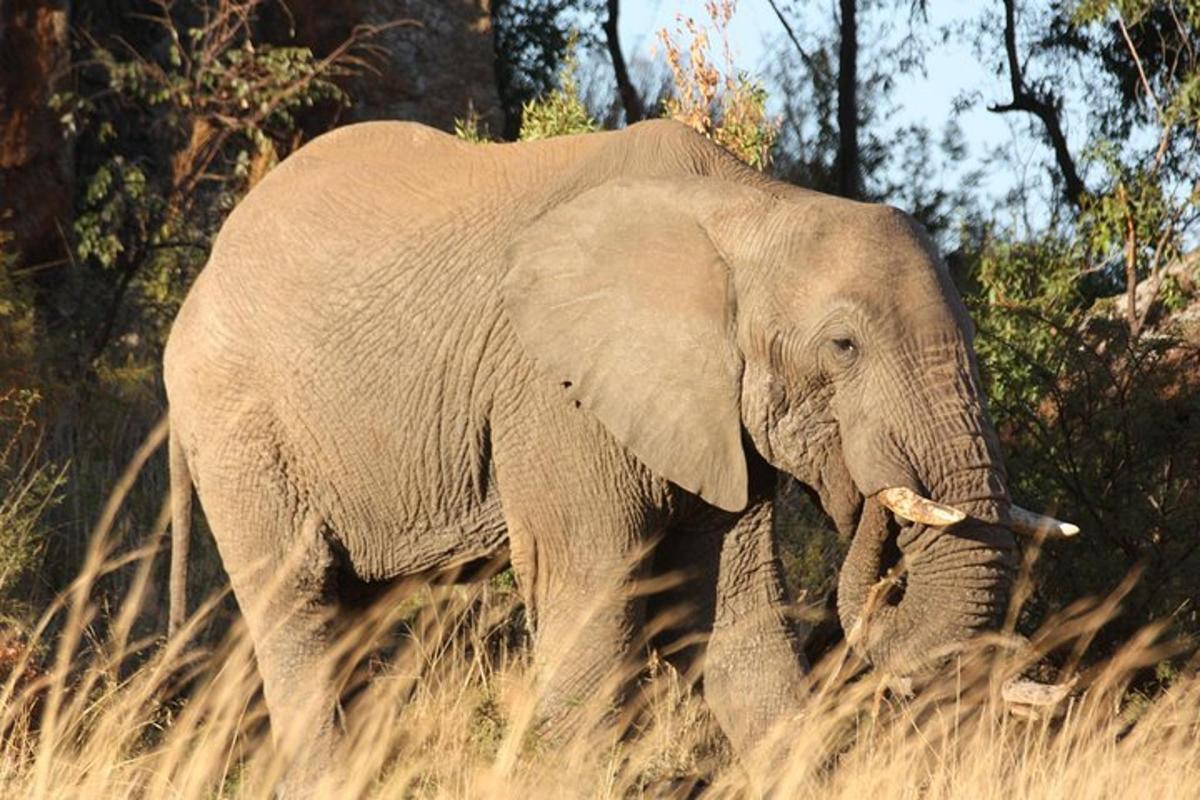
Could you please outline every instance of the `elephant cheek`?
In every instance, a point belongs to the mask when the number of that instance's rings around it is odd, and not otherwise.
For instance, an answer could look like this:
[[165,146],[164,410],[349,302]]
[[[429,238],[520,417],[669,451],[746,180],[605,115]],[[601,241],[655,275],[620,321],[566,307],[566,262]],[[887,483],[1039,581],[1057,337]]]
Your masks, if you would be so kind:
[[920,479],[909,459],[899,446],[899,438],[891,434],[883,423],[865,424],[847,427],[840,432],[844,441],[842,453],[845,466],[860,494],[869,497],[888,487],[907,487],[916,489],[922,485]]

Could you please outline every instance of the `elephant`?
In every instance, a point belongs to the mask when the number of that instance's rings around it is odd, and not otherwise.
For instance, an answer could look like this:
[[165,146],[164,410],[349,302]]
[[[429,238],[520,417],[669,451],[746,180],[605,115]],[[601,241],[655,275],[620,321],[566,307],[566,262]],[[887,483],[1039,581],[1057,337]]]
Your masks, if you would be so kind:
[[[838,584],[838,616],[865,660],[900,675],[1003,620],[1014,575],[1017,533],[1070,527],[1012,505],[998,438],[986,414],[968,314],[928,233],[901,210],[812,192],[765,176],[683,124],[657,119],[618,130],[521,143],[468,143],[418,124],[394,121],[351,124],[315,138],[276,166],[232,211],[174,321],[164,355],[172,503],[171,627],[181,625],[193,491],[203,508],[253,643],[275,737],[301,738],[285,791],[303,797],[329,767],[340,738],[337,692],[323,666],[339,621],[354,613],[344,589],[508,559],[533,624],[533,663],[545,673],[539,719],[550,736],[578,728],[577,701],[635,658],[648,601],[629,588],[646,575],[678,570],[688,577],[672,596],[689,601],[687,622],[704,636],[700,691],[737,753],[749,751],[771,726],[802,709],[807,665],[787,604],[771,521],[776,477],[783,472],[806,486],[851,545]],[[902,557],[906,581],[881,600],[873,587]]]

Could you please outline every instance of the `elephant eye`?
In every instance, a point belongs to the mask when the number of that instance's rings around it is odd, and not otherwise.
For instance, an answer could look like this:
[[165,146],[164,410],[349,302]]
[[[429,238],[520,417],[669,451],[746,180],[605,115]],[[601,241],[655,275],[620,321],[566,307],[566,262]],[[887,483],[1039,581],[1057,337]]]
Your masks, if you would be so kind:
[[839,336],[831,339],[831,347],[834,358],[841,368],[847,368],[855,363],[859,355],[859,348],[857,342],[852,338],[848,336]]

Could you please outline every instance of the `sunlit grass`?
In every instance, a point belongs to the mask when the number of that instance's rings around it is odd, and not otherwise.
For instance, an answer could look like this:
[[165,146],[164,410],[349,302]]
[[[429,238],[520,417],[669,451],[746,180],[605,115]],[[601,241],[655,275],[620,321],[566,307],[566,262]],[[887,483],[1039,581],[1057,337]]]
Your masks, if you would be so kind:
[[[735,759],[695,688],[653,653],[632,675],[628,708],[613,714],[614,725],[596,727],[565,742],[546,742],[536,732],[537,691],[518,599],[512,589],[487,581],[463,587],[407,585],[362,615],[334,656],[346,688],[346,746],[319,794],[331,797],[657,797],[1006,798],[1200,797],[1200,681],[1184,674],[1155,698],[1130,701],[1129,684],[1136,673],[1179,649],[1150,627],[1103,663],[1079,668],[1094,632],[1119,612],[1120,594],[1067,608],[1025,648],[1000,636],[952,659],[943,672],[901,697],[841,648],[813,669],[809,708],[781,725],[749,759]],[[234,621],[219,643],[203,647],[196,635],[220,613],[216,600],[200,610],[176,638],[137,638],[147,619],[161,618],[150,590],[165,514],[137,552],[113,553],[108,531],[129,481],[123,480],[99,523],[82,575],[23,642],[6,650],[0,689],[0,798],[269,798],[289,759],[273,745],[250,643],[243,627]],[[1062,654],[1054,681],[1076,680],[1073,694],[1053,711],[1019,715],[1000,698],[1005,680],[1049,653]],[[115,569],[131,575],[124,602],[101,613],[96,582]]]

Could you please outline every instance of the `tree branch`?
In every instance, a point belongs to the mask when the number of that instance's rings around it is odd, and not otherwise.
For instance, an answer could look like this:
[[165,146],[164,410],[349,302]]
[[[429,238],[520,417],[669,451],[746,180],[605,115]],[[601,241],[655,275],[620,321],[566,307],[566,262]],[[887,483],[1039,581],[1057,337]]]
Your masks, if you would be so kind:
[[627,124],[632,124],[645,118],[645,113],[641,98],[630,80],[625,60],[621,50],[618,33],[619,0],[607,0],[608,16],[603,26],[606,36],[606,41],[613,67],[619,92],[625,111]]
[[810,56],[800,43],[792,28],[778,6],[776,0],[768,0],[768,2],[800,57],[803,64],[807,67],[812,67],[812,60]]
[[[1141,58],[1130,36],[1123,17],[1118,11],[1117,19],[1118,25],[1129,53],[1137,69],[1144,90],[1150,103],[1155,111],[1157,119],[1162,129],[1158,147],[1156,151],[1153,171],[1157,172],[1161,167],[1171,141],[1173,125],[1164,114],[1163,110],[1147,78]],[[1183,39],[1186,43],[1190,37],[1184,35]],[[1175,66],[1172,66],[1171,75],[1175,74]]]
[[1059,116],[1061,101],[1052,94],[1047,97],[1038,96],[1025,83],[1016,43],[1015,0],[1004,0],[1005,16],[1004,40],[1013,99],[1010,103],[989,105],[989,111],[1002,114],[1017,111],[1030,113],[1041,121],[1054,152],[1056,161],[1064,181],[1063,191],[1066,198],[1076,209],[1080,208],[1086,189],[1079,175],[1064,134]]

